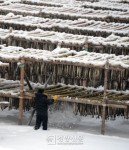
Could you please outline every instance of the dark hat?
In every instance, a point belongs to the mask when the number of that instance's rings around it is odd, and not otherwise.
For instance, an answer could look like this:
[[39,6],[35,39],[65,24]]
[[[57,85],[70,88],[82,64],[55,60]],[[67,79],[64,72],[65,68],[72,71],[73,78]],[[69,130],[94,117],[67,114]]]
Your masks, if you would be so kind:
[[43,93],[44,91],[44,89],[40,89],[42,88],[38,89],[38,93]]

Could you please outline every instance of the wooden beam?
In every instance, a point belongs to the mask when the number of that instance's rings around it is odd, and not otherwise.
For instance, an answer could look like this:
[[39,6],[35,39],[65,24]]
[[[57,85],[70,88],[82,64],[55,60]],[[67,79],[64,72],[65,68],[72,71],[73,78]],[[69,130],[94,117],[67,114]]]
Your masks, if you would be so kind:
[[23,105],[24,91],[24,59],[22,59],[21,62],[20,66],[19,64],[20,70],[20,96],[19,105],[19,109],[18,122],[19,125],[22,125],[23,111]]
[[104,82],[104,95],[102,104],[103,104],[102,118],[101,132],[101,134],[103,134],[104,136],[105,132],[105,125],[106,111],[106,104],[107,98],[106,94],[107,90],[107,85],[108,71],[109,66],[108,59],[105,65],[105,69]]
[[[81,99],[71,98],[63,97],[59,97],[59,100],[57,101],[64,101],[74,103],[88,104],[95,105],[103,106],[102,102],[100,101],[93,100],[87,99]],[[117,104],[107,103],[109,104],[104,104],[108,107],[118,108],[122,108],[126,109],[127,107],[128,106],[123,104],[119,104],[115,103]]]

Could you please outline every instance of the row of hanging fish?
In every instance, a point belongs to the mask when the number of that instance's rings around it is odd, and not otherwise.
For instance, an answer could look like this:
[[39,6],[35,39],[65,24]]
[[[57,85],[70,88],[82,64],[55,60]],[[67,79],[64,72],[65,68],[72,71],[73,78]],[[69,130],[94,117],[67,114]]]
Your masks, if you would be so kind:
[[117,56],[110,54],[106,54],[92,53],[84,51],[80,52],[76,52],[76,51],[63,48],[58,48],[50,52],[50,51],[39,50],[33,49],[25,49],[18,47],[4,47],[0,49],[1,56],[0,60],[10,63],[9,67],[1,73],[1,77],[5,77],[8,79],[19,79],[19,70],[17,70],[17,64],[23,56],[26,62],[25,65],[25,70],[27,75],[30,80],[36,83],[38,82],[41,83],[45,83],[51,71],[53,74],[51,81],[52,84],[60,83],[90,87],[98,87],[102,85],[103,87],[104,83],[104,73],[106,60],[108,59],[109,66],[108,77],[108,89],[125,90],[129,88],[129,70],[128,72],[129,64],[129,57],[127,56]]
[[[69,108],[70,106],[72,110],[73,108],[73,112],[75,115],[86,116],[84,117],[88,116],[91,116],[92,118],[101,119],[102,117],[103,107],[100,105],[84,104],[78,103],[74,103],[60,102],[60,101],[58,102],[49,108],[50,111],[60,111],[65,112],[67,109],[69,104]],[[114,120],[118,118],[116,117],[122,117],[126,119],[129,119],[129,108],[125,109],[124,108],[120,108],[106,107],[106,117],[107,121],[109,119]]]

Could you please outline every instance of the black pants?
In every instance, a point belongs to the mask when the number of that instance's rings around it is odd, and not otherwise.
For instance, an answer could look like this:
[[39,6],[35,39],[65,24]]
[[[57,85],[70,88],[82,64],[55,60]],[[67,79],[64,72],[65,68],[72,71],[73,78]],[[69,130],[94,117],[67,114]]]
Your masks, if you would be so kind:
[[40,127],[42,123],[43,129],[43,130],[47,130],[48,116],[48,115],[41,114],[37,114],[36,117],[36,123],[35,128],[37,129],[41,128]]

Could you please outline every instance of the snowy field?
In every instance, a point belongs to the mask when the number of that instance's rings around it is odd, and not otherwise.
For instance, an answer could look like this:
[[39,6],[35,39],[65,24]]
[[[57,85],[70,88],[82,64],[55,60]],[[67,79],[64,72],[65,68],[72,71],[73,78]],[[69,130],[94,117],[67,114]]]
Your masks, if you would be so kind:
[[114,121],[108,120],[106,123],[106,136],[100,135],[101,119],[86,117],[74,116],[70,109],[66,110],[68,111],[60,112],[53,112],[55,113],[50,112],[49,115],[49,127],[47,131],[43,131],[42,128],[36,131],[33,128],[35,120],[35,116],[31,124],[31,126],[26,126],[27,121],[29,116],[30,116],[30,112],[26,112],[24,113],[23,126],[18,126],[17,123],[18,112],[17,110],[13,110],[9,111],[8,110],[0,111],[0,150],[37,150],[35,149],[42,150],[52,150],[50,149],[58,150],[62,149],[63,150],[72,150],[70,149],[76,150],[80,149],[81,150],[119,150],[123,149],[124,150],[128,150],[129,148],[129,121],[124,119],[118,118],[118,119]]

